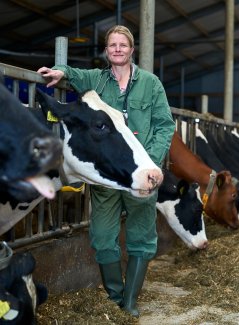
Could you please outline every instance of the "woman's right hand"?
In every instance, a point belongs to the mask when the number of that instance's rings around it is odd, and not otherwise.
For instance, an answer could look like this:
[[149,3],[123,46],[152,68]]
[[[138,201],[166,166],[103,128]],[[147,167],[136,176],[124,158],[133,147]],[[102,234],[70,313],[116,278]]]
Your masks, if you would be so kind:
[[45,78],[51,80],[51,81],[45,86],[50,87],[55,85],[63,78],[64,74],[65,73],[60,70],[53,70],[49,68],[45,67],[41,67],[41,68],[36,71],[41,74],[43,78]]

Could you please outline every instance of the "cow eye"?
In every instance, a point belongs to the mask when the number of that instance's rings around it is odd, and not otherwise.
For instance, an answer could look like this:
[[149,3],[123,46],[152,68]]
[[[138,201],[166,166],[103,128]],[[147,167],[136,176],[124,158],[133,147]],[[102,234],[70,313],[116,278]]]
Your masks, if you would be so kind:
[[106,127],[107,126],[103,123],[99,123],[95,126],[99,129],[104,130]]
[[103,122],[97,122],[95,126],[97,130],[106,131],[109,129],[107,124]]
[[233,192],[232,197],[235,201],[237,197],[237,195],[238,194],[234,193]]

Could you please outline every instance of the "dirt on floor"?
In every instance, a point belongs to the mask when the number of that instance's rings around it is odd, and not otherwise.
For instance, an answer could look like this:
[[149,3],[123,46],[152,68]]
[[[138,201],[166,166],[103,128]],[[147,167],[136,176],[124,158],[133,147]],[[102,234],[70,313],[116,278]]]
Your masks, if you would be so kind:
[[207,249],[202,251],[190,251],[179,238],[171,249],[162,255],[159,255],[150,263],[145,282],[138,303],[141,314],[140,319],[135,319],[118,308],[115,304],[108,300],[105,292],[101,287],[94,289],[90,288],[55,296],[50,295],[47,302],[39,307],[37,316],[39,325],[61,324],[67,324],[97,325],[101,324],[116,325],[129,325],[133,324],[146,325],[218,325],[239,325],[239,231],[233,231],[216,224],[210,220],[206,220],[207,236],[209,240],[209,245]]

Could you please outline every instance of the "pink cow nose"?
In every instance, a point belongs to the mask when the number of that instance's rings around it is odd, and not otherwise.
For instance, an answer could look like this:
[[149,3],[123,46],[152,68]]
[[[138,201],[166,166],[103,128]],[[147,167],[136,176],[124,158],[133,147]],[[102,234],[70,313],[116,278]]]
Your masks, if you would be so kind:
[[208,246],[208,242],[206,239],[199,247],[199,249],[206,249]]
[[158,176],[150,176],[149,174],[148,179],[149,184],[151,184],[151,189],[155,189],[156,187],[160,187],[158,186],[162,183],[163,177],[162,175],[161,177],[161,175],[157,177]]
[[152,172],[149,172],[148,176],[148,180],[149,190],[154,190],[158,187],[160,186],[163,181],[164,177],[162,173],[161,172],[157,170],[153,170]]

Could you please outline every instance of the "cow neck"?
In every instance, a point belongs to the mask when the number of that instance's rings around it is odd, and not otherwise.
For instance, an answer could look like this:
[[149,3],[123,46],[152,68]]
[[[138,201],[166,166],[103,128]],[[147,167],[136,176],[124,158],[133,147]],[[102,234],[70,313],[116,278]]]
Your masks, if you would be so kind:
[[[69,184],[68,180],[63,167],[63,159],[62,162],[59,167],[58,170],[61,181],[63,186],[68,186]],[[59,121],[55,121],[55,123],[53,123],[53,125],[52,130],[54,134],[56,134],[60,139],[60,125]],[[48,120],[49,122],[49,119]]]
[[[68,180],[65,172],[63,166],[63,159],[62,162],[59,167],[58,169],[60,180],[62,184],[61,191],[64,192],[80,192],[84,189],[84,185],[86,185],[82,182],[79,182],[70,184]],[[58,120],[48,119],[48,121],[54,122],[53,125],[52,129],[53,133],[57,135],[60,139],[60,124]]]
[[202,196],[207,187],[212,169],[208,166],[196,155],[184,144],[181,138],[177,132],[175,132],[172,141],[171,146],[169,152],[170,163],[169,164],[169,168],[173,173],[173,174],[179,178],[182,178],[189,182],[197,182],[200,186],[200,192]]
[[172,141],[169,153],[170,159],[170,169],[177,177],[182,178],[189,182],[197,182],[200,186],[200,193],[202,198],[203,204],[203,208],[205,209],[208,199],[213,190],[214,185],[216,180],[216,172],[208,166],[196,155],[184,144],[181,138],[177,132],[175,132]]
[[203,209],[205,210],[206,205],[209,197],[213,190],[214,184],[215,186],[216,176],[217,174],[215,170],[212,170],[210,174],[210,176],[208,184],[206,189],[202,197]]

